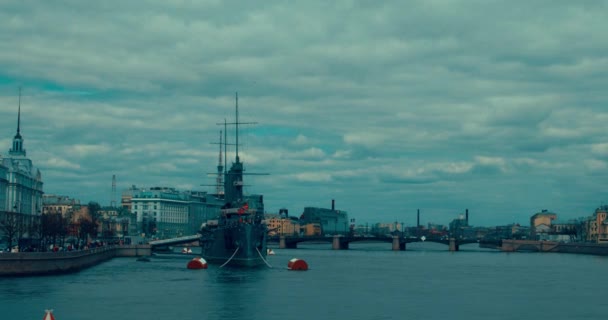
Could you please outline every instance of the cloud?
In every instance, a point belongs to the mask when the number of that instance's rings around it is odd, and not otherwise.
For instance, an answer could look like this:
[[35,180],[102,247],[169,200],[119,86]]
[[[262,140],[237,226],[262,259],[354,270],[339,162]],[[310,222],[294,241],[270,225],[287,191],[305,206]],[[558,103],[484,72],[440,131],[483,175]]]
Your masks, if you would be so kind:
[[514,5],[490,2],[387,1],[380,6],[366,2],[334,1],[239,3],[210,1],[201,2],[148,0],[144,3],[129,1],[113,4],[64,1],[49,3],[8,2],[0,4],[0,28],[4,31],[0,43],[0,142],[6,156],[16,129],[17,89],[22,86],[22,133],[29,156],[42,171],[46,189],[107,204],[109,179],[116,174],[120,188],[135,185],[197,186],[210,183],[206,172],[215,172],[219,154],[219,130],[228,135],[228,166],[234,158],[235,91],[239,93],[239,117],[242,122],[258,122],[240,127],[239,154],[250,172],[270,172],[269,177],[253,177],[250,191],[264,194],[269,212],[282,207],[300,208],[325,201],[330,194],[360,221],[394,219],[394,207],[421,208],[442,220],[474,202],[480,223],[507,223],[515,216],[522,223],[543,203],[555,211],[583,215],[603,197],[589,175],[602,175],[607,151],[604,125],[608,120],[604,76],[608,71],[604,30],[608,25],[606,4],[545,1]]
[[60,158],[53,157],[44,160],[37,164],[39,166],[50,169],[76,170],[80,169],[80,165]]

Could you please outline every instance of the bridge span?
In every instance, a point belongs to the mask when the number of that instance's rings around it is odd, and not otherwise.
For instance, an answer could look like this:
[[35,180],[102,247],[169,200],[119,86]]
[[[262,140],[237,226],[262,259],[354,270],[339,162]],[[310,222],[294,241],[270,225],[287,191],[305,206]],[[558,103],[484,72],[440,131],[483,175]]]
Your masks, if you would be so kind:
[[167,247],[172,245],[187,244],[192,244],[194,243],[198,245],[198,241],[201,235],[197,234],[195,235],[186,236],[175,238],[158,240],[150,241],[149,244],[153,250],[155,248]]
[[311,242],[327,242],[332,244],[332,249],[337,250],[342,250],[349,249],[349,244],[357,242],[384,242],[392,244],[392,250],[397,251],[401,250],[402,251],[406,250],[407,243],[420,242],[426,241],[440,243],[448,245],[449,251],[459,251],[459,246],[463,244],[478,243],[478,239],[463,239],[451,238],[447,239],[407,237],[393,236],[365,237],[358,237],[350,236],[337,235],[333,236],[282,236],[269,238],[269,241],[279,241],[279,248],[297,248],[298,243]]

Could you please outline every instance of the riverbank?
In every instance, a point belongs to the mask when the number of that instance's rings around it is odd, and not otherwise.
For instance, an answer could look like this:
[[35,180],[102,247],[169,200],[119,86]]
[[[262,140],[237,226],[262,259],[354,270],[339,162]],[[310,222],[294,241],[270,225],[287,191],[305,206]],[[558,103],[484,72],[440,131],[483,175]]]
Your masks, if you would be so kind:
[[148,256],[152,253],[149,245],[124,245],[122,246],[108,246],[91,249],[65,252],[34,252],[4,253],[0,254],[0,276],[20,276],[43,275],[73,272],[95,265],[115,257],[131,257]]
[[608,255],[608,244],[586,243],[566,243],[551,241],[521,240],[502,240],[500,250],[506,252],[520,252],[524,251],[543,252],[570,253],[579,254],[602,255]]

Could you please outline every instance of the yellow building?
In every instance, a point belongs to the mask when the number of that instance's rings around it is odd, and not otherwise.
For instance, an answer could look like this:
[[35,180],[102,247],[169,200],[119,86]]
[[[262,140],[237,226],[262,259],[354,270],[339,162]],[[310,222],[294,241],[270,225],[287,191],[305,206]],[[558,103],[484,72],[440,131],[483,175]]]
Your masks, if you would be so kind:
[[530,219],[530,231],[532,239],[536,239],[540,236],[548,234],[551,230],[552,222],[553,220],[557,219],[557,214],[552,213],[545,209],[542,210],[542,211],[533,215]]
[[62,217],[68,217],[72,215],[76,209],[80,207],[80,203],[79,200],[73,199],[67,196],[54,195],[50,194],[44,194],[43,197],[43,201],[42,214],[56,214],[58,213],[62,215]]
[[267,226],[269,230],[269,236],[284,235],[300,235],[300,224],[297,218],[289,217],[284,217],[277,214],[265,214],[265,219]]
[[321,226],[319,223],[309,223],[302,226],[302,231],[305,236],[318,236],[322,235]]
[[608,243],[608,222],[607,218],[608,214],[608,206],[603,206],[596,209],[593,216],[589,217],[585,222],[586,235],[585,240],[587,241],[601,243]]

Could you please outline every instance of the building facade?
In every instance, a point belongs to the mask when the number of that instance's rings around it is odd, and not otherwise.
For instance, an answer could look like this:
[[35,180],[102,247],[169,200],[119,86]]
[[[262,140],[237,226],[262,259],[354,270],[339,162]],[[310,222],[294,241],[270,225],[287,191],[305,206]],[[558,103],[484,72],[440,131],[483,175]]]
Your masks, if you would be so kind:
[[339,210],[313,207],[305,207],[302,215],[300,219],[300,224],[304,225],[316,223],[320,225],[322,234],[324,235],[337,234],[347,234],[349,231],[349,222],[347,212]]
[[532,240],[541,240],[539,239],[547,240],[549,233],[552,229],[552,222],[557,219],[557,214],[550,212],[544,209],[539,212],[533,215],[530,219],[530,235]]
[[[163,239],[195,234],[199,232],[202,224],[210,220],[218,219],[221,207],[225,204],[224,199],[215,194],[199,191],[179,191],[173,188],[163,187],[155,187],[147,189],[132,187],[127,193],[123,192],[123,201],[128,200],[129,204],[122,204],[123,207],[131,206],[131,211],[136,217],[137,232],[145,237],[151,237]],[[262,195],[248,195],[244,197],[250,208],[263,212],[264,208]]]
[[80,207],[80,201],[76,199],[73,199],[67,196],[58,195],[50,194],[43,194],[43,201],[42,214],[51,214],[60,213],[63,217],[70,216],[73,214],[75,207]]
[[12,147],[9,151],[7,156],[0,156],[0,242],[7,242],[14,243],[18,240],[35,238],[39,236],[37,232],[43,205],[43,184],[40,171],[34,167],[32,162],[26,155],[26,151],[24,147],[24,140],[20,132],[20,105],[19,107],[17,125],[17,132],[13,139]]
[[275,236],[279,235],[290,236],[298,236],[303,234],[300,223],[299,219],[296,217],[289,217],[284,215],[278,214],[265,214],[264,217],[269,230],[269,236]]

